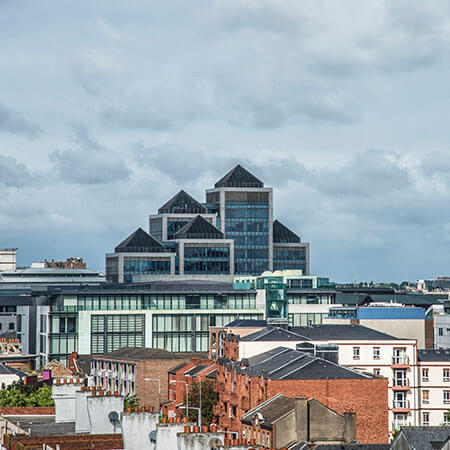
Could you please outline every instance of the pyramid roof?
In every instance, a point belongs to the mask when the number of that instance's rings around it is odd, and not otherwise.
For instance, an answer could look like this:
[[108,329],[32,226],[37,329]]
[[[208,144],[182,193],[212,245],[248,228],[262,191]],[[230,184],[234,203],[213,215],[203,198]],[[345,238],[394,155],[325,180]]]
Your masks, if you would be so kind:
[[215,188],[226,187],[253,187],[260,188],[264,187],[264,183],[253,175],[249,171],[239,164],[238,164],[225,175],[221,179],[215,183]]
[[158,210],[158,214],[169,213],[179,213],[183,214],[196,213],[207,213],[206,208],[199,202],[183,190],[181,190],[162,206]]
[[224,239],[224,234],[218,229],[201,216],[198,215],[192,219],[182,228],[174,235],[174,239]]
[[130,235],[123,241],[119,245],[115,247],[115,252],[124,253],[122,252],[138,253],[136,252],[142,253],[146,252],[150,253],[157,252],[164,252],[165,248],[162,244],[141,228],[139,228]]
[[273,223],[273,243],[300,243],[301,241],[300,237],[293,232],[280,222],[276,219]]

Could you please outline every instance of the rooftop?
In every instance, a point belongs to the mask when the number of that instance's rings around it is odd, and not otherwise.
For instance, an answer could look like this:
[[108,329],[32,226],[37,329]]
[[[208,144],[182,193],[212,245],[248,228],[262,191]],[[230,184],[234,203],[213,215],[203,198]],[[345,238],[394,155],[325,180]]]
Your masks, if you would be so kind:
[[41,416],[7,416],[8,420],[24,430],[26,432],[30,431],[31,436],[41,436],[60,435],[75,434],[75,422],[67,422],[55,423],[55,415],[45,416]]
[[286,396],[282,394],[277,394],[277,395],[249,411],[240,418],[243,423],[252,424],[254,419],[257,414],[261,414],[263,418],[261,425],[268,427],[270,427],[279,419],[294,409],[295,409],[295,399]]
[[401,433],[406,439],[410,445],[410,448],[414,448],[418,450],[433,450],[440,449],[445,442],[449,440],[450,436],[450,427],[446,426],[428,426],[424,427],[416,426],[406,426],[401,428],[399,435],[397,435],[396,440]]
[[261,327],[265,328],[267,324],[268,323],[264,320],[241,319],[240,319],[238,319],[233,321],[226,325],[226,327],[233,327],[240,328],[238,327],[246,328],[244,327],[251,328],[257,328]]
[[290,341],[309,340],[309,338],[283,328],[275,327],[271,328],[264,328],[264,329],[248,335],[241,338],[242,341]]
[[159,214],[168,213],[188,214],[197,213],[206,213],[207,211],[205,207],[195,199],[183,190],[181,190],[167,202],[157,210]]
[[122,360],[136,361],[141,360],[176,360],[187,359],[189,360],[195,357],[200,358],[207,358],[207,353],[183,352],[170,352],[164,349],[153,348],[124,347],[104,355],[95,355],[96,359],[115,360],[115,359]]
[[224,235],[222,232],[201,216],[197,215],[196,217],[192,219],[184,226],[174,235],[174,239],[223,239]]
[[396,340],[400,339],[384,333],[359,325],[337,325],[327,324],[325,325],[300,326],[290,327],[290,331],[310,339],[311,340]]
[[316,446],[314,450],[387,450],[391,449],[391,444],[354,444],[324,444]]
[[[11,367],[4,363],[0,363],[0,375],[16,375],[20,378],[22,378],[28,375],[27,373]],[[22,356],[24,355],[20,355],[18,356]]]
[[248,359],[248,363],[247,372],[249,376],[261,376],[263,373],[266,378],[278,380],[295,379],[369,379],[374,378],[370,375],[361,373],[355,370],[341,366],[332,362],[304,352],[284,347],[278,347],[272,350],[259,354]]
[[450,361],[450,350],[444,350],[446,349],[438,350],[431,350],[425,349],[427,350],[418,350],[418,361],[427,361],[431,362],[436,361]]
[[293,232],[276,219],[273,223],[273,243],[300,243],[301,241],[300,237]]
[[239,164],[238,164],[225,175],[221,179],[215,183],[215,188],[228,187],[249,187],[262,188],[264,187],[264,183]]
[[141,253],[145,252],[149,253],[158,252],[165,252],[165,247],[141,228],[139,228],[131,234],[123,241],[119,245],[115,247],[115,252],[130,252],[132,253],[137,252]]

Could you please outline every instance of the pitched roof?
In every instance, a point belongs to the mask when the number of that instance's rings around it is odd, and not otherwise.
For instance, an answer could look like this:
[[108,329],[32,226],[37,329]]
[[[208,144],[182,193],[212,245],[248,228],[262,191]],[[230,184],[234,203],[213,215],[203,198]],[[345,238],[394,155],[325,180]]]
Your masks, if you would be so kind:
[[356,443],[354,444],[322,444],[315,447],[315,450],[387,450],[391,449],[391,444],[366,444]]
[[427,350],[418,350],[418,361],[427,361],[431,362],[436,361],[450,361],[450,350],[446,349],[438,350],[431,350],[425,349]]
[[198,215],[192,219],[182,228],[174,235],[175,239],[224,239],[224,234],[218,229],[201,216]]
[[298,326],[290,327],[289,330],[300,335],[310,339],[311,340],[351,340],[355,339],[362,340],[398,340],[399,338],[371,329],[361,325],[342,325],[326,324],[324,325]]
[[207,357],[207,353],[183,352],[171,352],[164,349],[156,348],[124,347],[104,355],[96,355],[96,359],[114,360],[114,359],[135,361],[140,360],[190,360],[194,357],[202,358],[202,359]]
[[239,164],[238,164],[226,174],[219,180],[215,184],[215,188],[226,187],[253,187],[260,188],[264,187],[264,183],[257,178],[246,169]]
[[276,219],[273,223],[273,243],[300,243],[301,241],[300,237],[293,232],[280,222]]
[[0,363],[0,375],[15,375],[19,377],[20,379],[28,375],[24,372],[9,366],[4,363]]
[[194,213],[207,213],[206,207],[199,202],[183,190],[181,190],[162,206],[158,210],[158,214],[169,213],[191,214]]
[[259,376],[264,374],[265,378],[283,380],[302,379],[361,379],[374,378],[370,375],[361,373],[355,370],[341,366],[332,362],[304,352],[284,347],[278,347],[271,350],[252,357],[246,360],[247,368],[247,374],[250,376]]
[[261,424],[263,426],[270,427],[279,419],[291,411],[295,409],[295,399],[278,393],[277,395],[254,408],[242,416],[241,419],[242,423],[252,424],[254,419],[257,414],[261,414],[263,418]]
[[165,250],[164,246],[141,228],[139,228],[130,235],[123,241],[119,245],[115,247],[115,252],[137,252],[141,253],[146,252],[150,253],[155,252],[164,252]]
[[271,328],[265,328],[262,330],[252,333],[241,338],[241,341],[290,341],[309,340],[309,338],[301,335],[292,331],[277,327]]
[[433,450],[440,449],[443,445],[435,445],[439,443],[444,444],[450,437],[450,427],[446,426],[428,426],[424,427],[418,426],[406,426],[401,428],[400,433],[397,435],[395,440],[397,440],[402,433],[412,448],[423,450]]
[[226,327],[242,327],[257,328],[261,327],[265,328],[267,324],[267,320],[246,319],[237,319],[227,324]]

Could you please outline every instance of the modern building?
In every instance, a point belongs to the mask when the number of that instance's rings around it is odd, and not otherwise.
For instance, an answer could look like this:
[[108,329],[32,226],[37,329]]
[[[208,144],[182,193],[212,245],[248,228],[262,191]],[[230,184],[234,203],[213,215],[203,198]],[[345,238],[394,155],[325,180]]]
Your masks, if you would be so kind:
[[0,272],[4,271],[5,270],[15,270],[16,268],[16,253],[17,249],[13,248],[9,249],[0,249]]
[[115,252],[106,255],[107,282],[142,282],[157,279],[162,275],[195,276],[195,277],[228,276],[235,274],[249,274],[258,275],[265,271],[293,269],[300,270],[307,276],[310,270],[309,244],[301,241],[300,237],[277,220],[273,221],[273,190],[240,165],[239,164],[216,183],[213,189],[206,189],[206,203],[201,203],[183,190],[178,193],[158,209],[158,213],[149,216],[149,235],[140,228],[115,248]]

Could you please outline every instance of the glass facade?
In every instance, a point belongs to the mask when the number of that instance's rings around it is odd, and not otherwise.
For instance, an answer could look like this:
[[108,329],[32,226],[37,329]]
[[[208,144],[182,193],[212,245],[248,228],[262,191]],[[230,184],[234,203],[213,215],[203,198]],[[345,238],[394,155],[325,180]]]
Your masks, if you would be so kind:
[[225,192],[225,237],[229,239],[234,239],[235,247],[235,274],[259,274],[269,269],[269,241],[270,213],[269,192]]
[[67,365],[69,356],[72,351],[76,351],[78,348],[78,339],[77,316],[76,314],[68,314],[64,313],[64,314],[50,316],[50,335],[49,342],[50,346],[49,353],[50,353],[49,358],[51,360],[56,359]]
[[328,317],[328,314],[320,313],[293,313],[288,315],[288,321],[290,326],[300,326],[317,325],[322,324],[323,319]]
[[168,220],[167,223],[167,239],[170,240],[174,239],[174,235],[190,221],[188,220]]
[[286,247],[274,246],[273,253],[273,269],[278,270],[301,269],[306,274],[306,249],[304,248]]
[[133,275],[138,274],[148,274],[152,273],[167,274],[171,274],[171,264],[170,259],[141,257],[125,257],[123,271],[124,269],[124,283],[131,282]]
[[118,283],[119,281],[119,259],[117,258],[109,257],[107,258],[106,259],[106,281],[109,282],[114,283]]
[[108,353],[123,347],[145,347],[145,316],[142,314],[116,314],[112,315],[91,315],[91,354]]
[[209,326],[224,326],[237,319],[262,319],[262,314],[244,314],[241,313],[237,314],[155,314],[153,317],[153,348],[164,348],[170,351],[180,352],[189,351],[199,351],[204,352],[208,351],[209,341]]
[[331,293],[297,293],[287,292],[288,304],[333,304],[334,300],[335,294]]
[[161,242],[163,239],[162,232],[162,219],[160,218],[150,218],[150,235],[154,237],[156,239]]
[[205,273],[228,274],[230,273],[230,251],[229,246],[193,244],[185,244],[184,249],[184,274],[200,274]]

